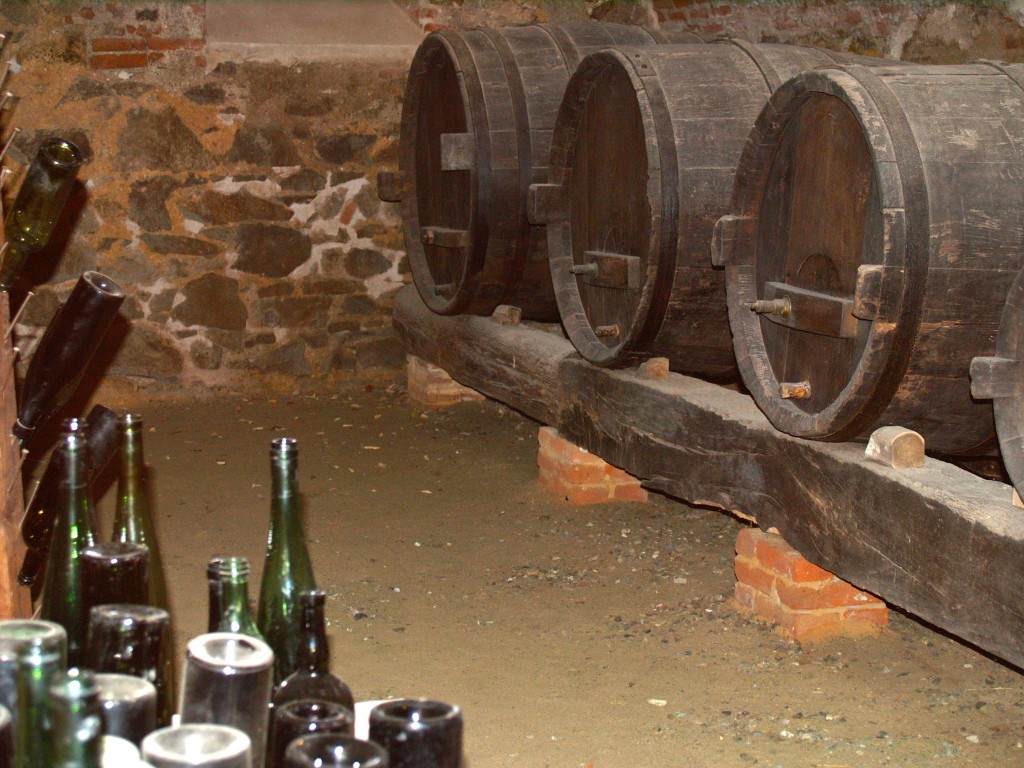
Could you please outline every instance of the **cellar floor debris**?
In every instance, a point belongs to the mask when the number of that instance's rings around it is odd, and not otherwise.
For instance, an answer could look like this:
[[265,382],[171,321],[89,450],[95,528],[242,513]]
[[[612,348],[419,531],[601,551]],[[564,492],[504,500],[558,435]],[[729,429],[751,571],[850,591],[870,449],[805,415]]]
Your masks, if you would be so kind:
[[[269,508],[268,448],[271,437],[297,437],[306,529],[319,585],[327,591],[333,669],[350,684],[358,699],[427,695],[462,705],[466,724],[466,768],[732,767],[1009,766],[1024,762],[1024,678],[1020,673],[896,612],[882,637],[801,647],[741,613],[731,598],[733,546],[741,521],[656,495],[650,503],[573,507],[543,492],[536,482],[537,424],[492,402],[423,413],[409,402],[401,385],[342,389],[334,396],[150,404],[141,409],[159,529],[174,603],[179,657],[188,638],[205,630],[206,608],[205,563],[214,552],[248,556],[253,564],[253,594],[258,588]],[[108,534],[115,496],[109,487],[98,502],[102,532]]]

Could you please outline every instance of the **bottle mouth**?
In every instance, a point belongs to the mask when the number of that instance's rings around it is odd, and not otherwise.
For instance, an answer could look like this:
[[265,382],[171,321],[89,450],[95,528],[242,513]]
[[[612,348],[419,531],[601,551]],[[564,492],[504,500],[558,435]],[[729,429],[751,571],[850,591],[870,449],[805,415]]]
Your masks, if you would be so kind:
[[247,577],[250,573],[250,566],[247,558],[234,556],[232,557],[216,558],[210,562],[208,567],[212,569],[215,568],[217,574],[223,578],[234,578]]
[[251,672],[259,672],[270,668],[274,660],[273,650],[261,640],[240,633],[224,632],[215,632],[198,636],[189,642],[187,646],[188,656],[202,666],[228,674]]
[[285,437],[280,438],[276,438],[271,441],[271,447],[270,451],[272,456],[292,456],[297,455],[298,451],[297,442],[296,438]]
[[321,606],[325,604],[326,596],[326,592],[319,589],[303,591],[299,592],[299,598],[300,606],[313,608]]
[[156,690],[154,685],[147,680],[133,675],[114,673],[98,673],[93,676],[97,685],[102,706],[107,708],[116,703],[143,700],[156,699]]
[[188,764],[208,759],[215,763],[244,755],[251,750],[251,741],[247,734],[233,727],[213,724],[183,724],[154,731],[142,740],[142,753],[145,760],[153,758],[156,763],[161,764],[165,761],[179,765],[183,757]]
[[79,148],[69,140],[61,138],[51,138],[42,143],[38,151],[51,165],[67,169],[77,169],[83,162],[83,154]]
[[401,722],[412,728],[426,728],[434,724],[461,719],[461,710],[458,706],[435,700],[417,699],[401,699],[380,704],[372,709],[370,715],[371,722],[378,721]]
[[111,278],[101,273],[94,271],[85,271],[81,278],[93,288],[97,291],[118,299],[122,299],[126,296],[123,288]]

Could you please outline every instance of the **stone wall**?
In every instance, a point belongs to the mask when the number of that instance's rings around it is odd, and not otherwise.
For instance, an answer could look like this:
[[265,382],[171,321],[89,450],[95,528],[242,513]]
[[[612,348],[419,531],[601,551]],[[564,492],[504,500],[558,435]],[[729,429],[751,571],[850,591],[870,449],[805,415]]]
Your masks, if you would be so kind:
[[[130,295],[104,352],[104,386],[119,393],[172,394],[210,392],[331,391],[341,379],[377,380],[401,370],[405,356],[390,326],[391,298],[409,279],[396,207],[378,202],[374,187],[377,169],[394,166],[406,64],[381,61],[338,61],[292,64],[224,62],[207,71],[205,4],[173,2],[69,4],[2,3],[0,14],[14,35],[4,55],[17,61],[8,84],[21,100],[1,125],[22,127],[10,152],[14,184],[42,137],[60,133],[80,143],[91,158],[56,241],[33,261],[29,282],[38,287],[17,328],[23,361],[29,358],[35,340],[83,269],[99,269],[124,284]],[[1024,60],[1021,4],[967,4],[847,2],[741,3],[690,0],[594,1],[398,0],[423,30],[593,19],[690,28],[708,39],[730,33],[755,41],[786,41],[929,62],[958,62],[979,58]]]
[[79,176],[84,182],[65,213],[71,225],[34,261],[30,282],[38,286],[18,325],[19,343],[27,358],[35,339],[83,270],[96,268],[122,283],[130,294],[106,352],[107,386],[154,395],[177,392],[330,390],[337,379],[389,376],[404,365],[404,354],[390,327],[390,299],[405,280],[401,235],[395,207],[378,201],[372,181],[380,167],[394,165],[406,65],[396,63],[223,64],[206,73],[199,45],[202,5],[62,6],[59,14],[28,7],[15,18],[5,3],[4,12],[21,26],[8,50],[20,67],[8,84],[22,99],[6,122],[23,128],[11,150],[12,167],[20,172],[43,136],[60,133],[75,140],[91,158]]

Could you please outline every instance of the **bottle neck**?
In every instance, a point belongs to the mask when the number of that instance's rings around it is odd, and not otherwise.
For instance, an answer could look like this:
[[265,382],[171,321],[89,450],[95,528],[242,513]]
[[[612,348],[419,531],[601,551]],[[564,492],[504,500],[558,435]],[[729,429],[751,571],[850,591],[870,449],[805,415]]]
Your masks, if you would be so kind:
[[330,659],[325,626],[324,602],[318,601],[312,604],[304,602],[301,609],[302,640],[298,650],[298,667],[303,670],[325,674],[329,672]]
[[220,627],[221,631],[240,631],[253,622],[249,605],[248,590],[248,576],[232,576],[230,577],[222,577],[220,587],[220,602],[221,608]]
[[84,532],[83,528],[88,531],[86,547],[92,545],[92,534],[96,531],[91,494],[91,465],[84,441],[70,441],[59,448],[62,470],[57,492],[57,508],[62,511],[71,528],[71,535],[78,540]]
[[144,464],[142,437],[140,429],[134,425],[127,427],[122,427],[122,433],[120,443],[120,452],[121,469],[120,478],[122,482],[131,481],[138,484]]

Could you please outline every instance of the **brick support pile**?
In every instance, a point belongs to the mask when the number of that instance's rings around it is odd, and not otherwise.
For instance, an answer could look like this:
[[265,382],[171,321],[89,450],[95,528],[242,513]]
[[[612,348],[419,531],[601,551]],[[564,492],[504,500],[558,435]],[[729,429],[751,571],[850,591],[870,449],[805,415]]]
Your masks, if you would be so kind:
[[542,486],[573,504],[603,503],[617,501],[648,501],[647,491],[642,488],[638,479],[611,465],[595,455],[561,437],[554,427],[542,427],[539,432],[539,450],[538,455],[539,479]]
[[467,401],[480,402],[486,399],[483,395],[456,382],[441,368],[412,355],[407,355],[408,393],[410,400],[424,408],[437,409]]
[[876,634],[888,623],[888,611],[885,603],[874,596],[860,590],[806,560],[780,536],[755,529],[745,529],[737,536],[735,570],[737,579],[735,595],[738,602],[762,618],[775,623],[799,642],[813,642],[841,636],[858,636]]

